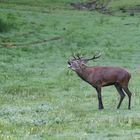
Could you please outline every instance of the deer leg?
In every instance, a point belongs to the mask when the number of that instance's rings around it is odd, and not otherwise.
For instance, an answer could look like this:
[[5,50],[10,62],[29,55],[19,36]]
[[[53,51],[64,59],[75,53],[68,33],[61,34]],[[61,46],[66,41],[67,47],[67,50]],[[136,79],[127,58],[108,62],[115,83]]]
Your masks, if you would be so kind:
[[122,87],[117,84],[115,86],[117,90],[120,95],[120,99],[119,103],[117,107],[119,109],[122,102],[125,96],[125,94],[122,89]]
[[96,89],[98,96],[99,108],[99,109],[103,109],[104,107],[103,106],[101,93],[101,89],[102,88],[98,87]]
[[123,89],[126,93],[128,95],[129,101],[128,105],[128,109],[131,109],[131,97],[132,93],[130,91],[127,86],[125,87],[123,87]]

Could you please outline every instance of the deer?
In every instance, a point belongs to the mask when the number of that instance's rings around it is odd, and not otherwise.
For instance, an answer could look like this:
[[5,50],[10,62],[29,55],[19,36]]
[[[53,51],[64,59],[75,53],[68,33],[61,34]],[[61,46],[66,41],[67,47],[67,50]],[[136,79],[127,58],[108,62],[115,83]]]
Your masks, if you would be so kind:
[[98,98],[98,109],[104,109],[103,103],[102,101],[102,97],[101,93],[102,87],[114,85],[118,92],[120,96],[120,99],[118,104],[117,109],[119,109],[124,98],[127,93],[127,95],[129,100],[128,103],[128,108],[130,111],[131,107],[131,96],[132,94],[129,89],[128,86],[129,81],[131,77],[131,74],[126,70],[124,68],[111,66],[88,66],[87,63],[88,61],[97,59],[98,58],[101,56],[101,53],[97,54],[96,54],[91,58],[86,58],[79,56],[81,55],[73,56],[73,58],[68,60],[68,68],[76,72],[77,75],[83,80],[89,84],[94,88],[96,89]]

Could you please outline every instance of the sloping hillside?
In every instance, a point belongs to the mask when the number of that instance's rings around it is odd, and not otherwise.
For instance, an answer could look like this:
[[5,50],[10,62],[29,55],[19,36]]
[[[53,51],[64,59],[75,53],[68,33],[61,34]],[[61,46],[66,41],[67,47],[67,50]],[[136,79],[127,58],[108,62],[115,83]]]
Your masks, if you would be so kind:
[[[110,139],[130,140],[135,139],[140,139],[140,93],[140,64],[139,60],[140,56],[140,43],[139,39],[140,33],[140,12],[133,10],[140,6],[140,0],[115,0],[108,3],[107,8],[114,14],[110,15],[102,13],[97,10],[90,10],[86,9],[82,10],[76,9],[71,6],[71,3],[85,3],[85,0],[26,0],[1,0],[0,3],[0,139],[9,140],[29,139],[30,140],[51,140],[55,140],[99,139],[107,140]],[[107,87],[102,90],[103,101],[105,109],[101,111],[98,110],[98,104],[96,92],[93,88],[83,81],[73,72],[67,68],[67,60],[75,53],[83,54],[87,58],[98,52],[102,52],[102,57],[96,61],[91,62],[87,65],[94,65],[117,66],[125,68],[130,72],[132,76],[129,87],[133,94],[132,99],[132,110],[127,110],[128,100],[126,95],[120,110],[116,109],[119,99],[119,95],[114,87]],[[130,10],[134,12],[132,16]]]

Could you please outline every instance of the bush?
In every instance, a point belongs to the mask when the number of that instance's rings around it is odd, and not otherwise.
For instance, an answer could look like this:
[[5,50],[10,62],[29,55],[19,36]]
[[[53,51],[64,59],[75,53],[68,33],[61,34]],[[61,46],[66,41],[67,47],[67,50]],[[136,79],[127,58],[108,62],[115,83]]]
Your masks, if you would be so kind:
[[6,16],[6,18],[4,17],[0,17],[0,32],[7,32],[11,29],[14,28],[15,23],[14,22],[14,18],[13,21],[10,17],[9,20]]

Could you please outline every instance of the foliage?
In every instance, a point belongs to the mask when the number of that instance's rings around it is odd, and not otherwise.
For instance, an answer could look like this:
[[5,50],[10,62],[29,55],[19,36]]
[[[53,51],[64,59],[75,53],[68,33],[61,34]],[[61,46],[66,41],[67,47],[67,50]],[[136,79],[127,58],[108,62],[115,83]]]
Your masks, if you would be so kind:
[[15,17],[13,15],[9,14],[8,13],[6,17],[5,17],[1,15],[0,16],[0,32],[7,32],[11,29],[14,28],[16,23],[15,22]]

